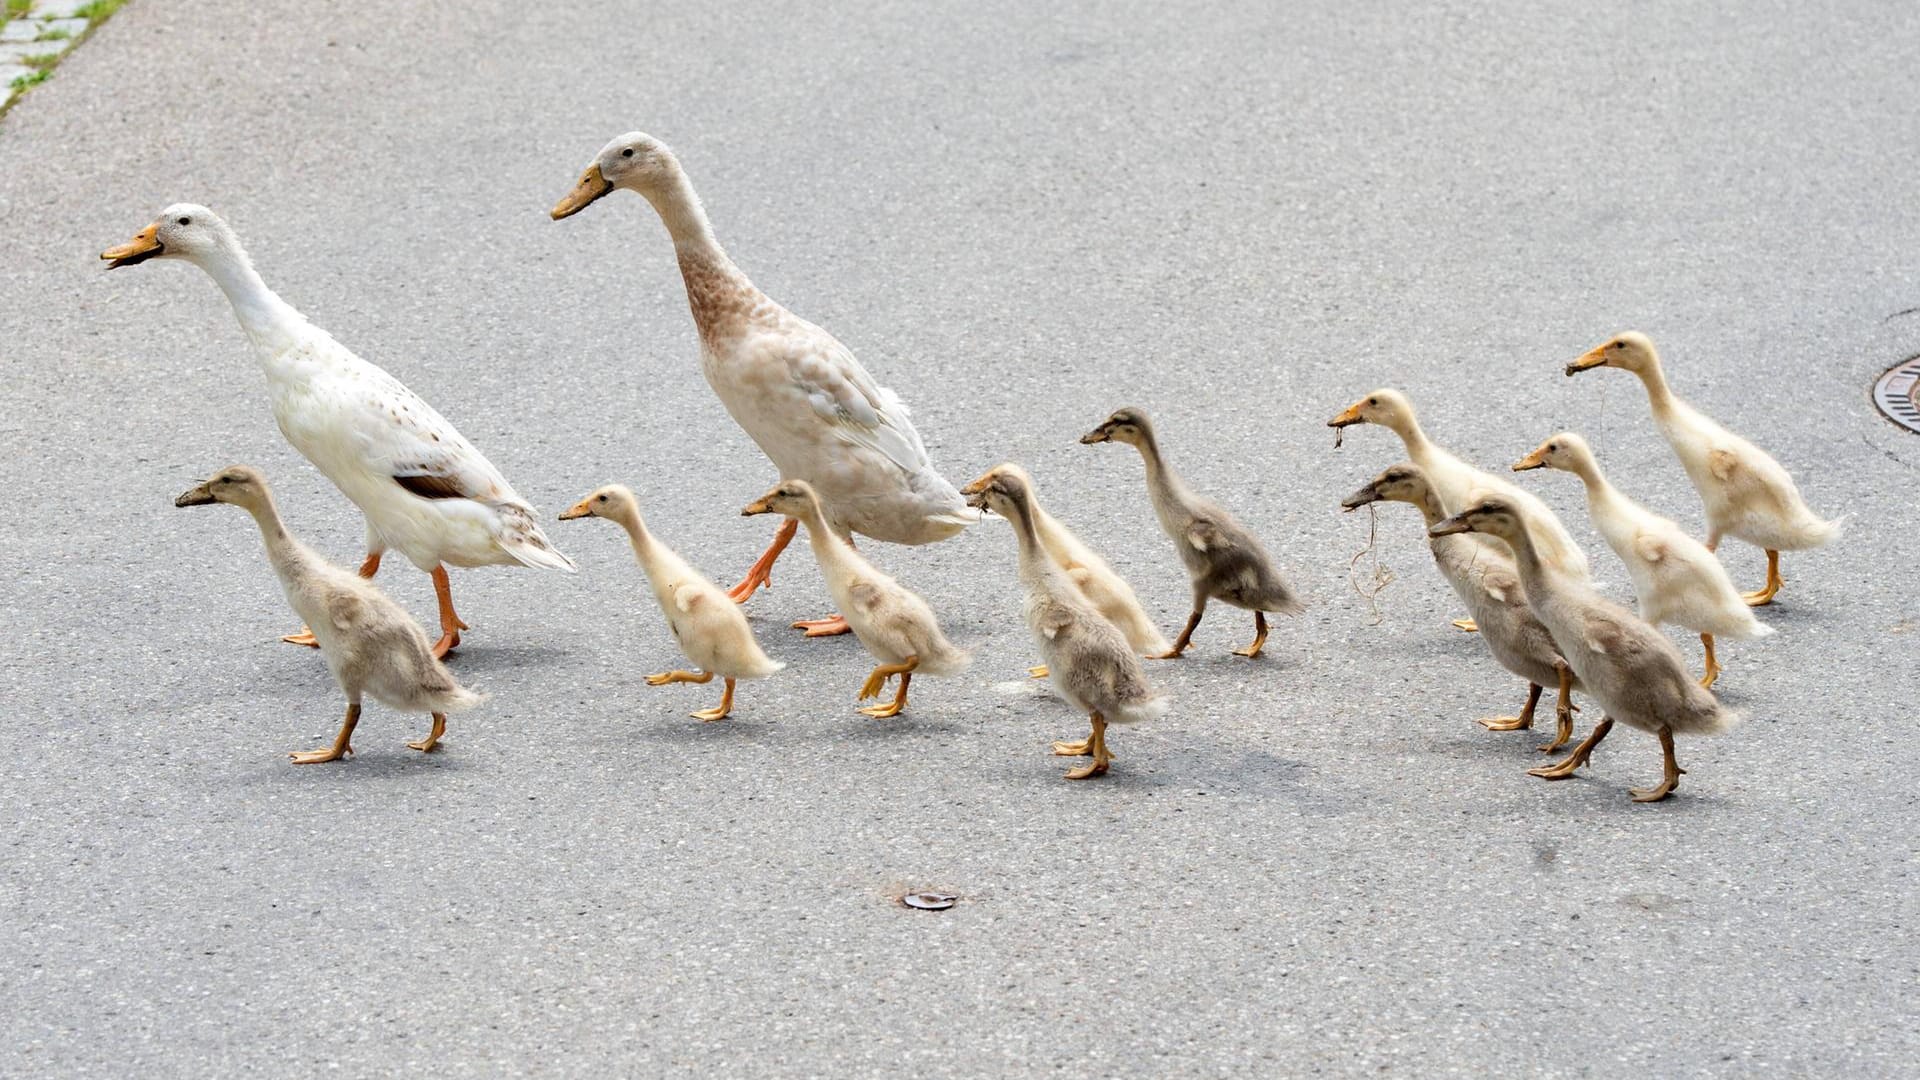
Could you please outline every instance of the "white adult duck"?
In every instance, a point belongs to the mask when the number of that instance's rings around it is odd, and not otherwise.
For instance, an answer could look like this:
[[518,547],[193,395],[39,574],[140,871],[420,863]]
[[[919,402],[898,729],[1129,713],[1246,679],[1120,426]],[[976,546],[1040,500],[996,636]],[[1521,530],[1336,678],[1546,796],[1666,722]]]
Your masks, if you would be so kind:
[[1588,351],[1565,368],[1567,376],[1599,367],[1613,367],[1632,372],[1644,385],[1654,419],[1704,502],[1709,531],[1705,546],[1713,551],[1726,534],[1763,548],[1769,561],[1764,587],[1744,597],[1752,607],[1770,604],[1784,583],[1779,567],[1781,550],[1802,550],[1823,546],[1840,534],[1842,522],[1821,519],[1806,505],[1789,473],[1768,454],[1678,398],[1668,386],[1658,353],[1647,335],[1627,331]]
[[[205,271],[225,292],[267,375],[273,413],[283,436],[364,512],[369,543],[359,576],[372,579],[386,550],[394,549],[433,577],[442,633],[432,652],[440,658],[460,643],[460,630],[469,628],[454,612],[446,567],[504,564],[573,571],[573,563],[553,547],[537,523],[533,509],[517,495],[502,474],[440,414],[384,370],[358,357],[267,288],[229,225],[204,206],[175,203],[130,242],[101,253],[113,268],[159,259],[185,259]],[[315,637],[305,629],[285,641],[317,647]]]
[[[703,373],[729,413],[779,469],[782,478],[807,481],[821,499],[829,525],[844,537],[856,532],[883,541],[919,546],[952,537],[979,517],[935,470],[900,398],[874,380],[849,350],[825,330],[794,315],[756,288],[719,245],[703,208],[679,161],[662,142],[636,131],[613,139],[584,171],[572,191],[550,211],[555,221],[571,216],[617,188],[638,192],[655,208],[673,241],[701,344]],[[742,602],[770,579],[770,569],[797,529],[790,518],[730,595]],[[839,616],[795,623],[812,637],[848,632],[846,621]]]

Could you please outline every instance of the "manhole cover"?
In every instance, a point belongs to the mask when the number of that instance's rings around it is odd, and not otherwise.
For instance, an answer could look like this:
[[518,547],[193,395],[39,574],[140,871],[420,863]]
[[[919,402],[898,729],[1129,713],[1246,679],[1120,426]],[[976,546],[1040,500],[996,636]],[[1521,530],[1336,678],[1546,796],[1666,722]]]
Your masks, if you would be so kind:
[[945,910],[953,907],[957,899],[956,895],[931,892],[908,893],[902,897],[902,903],[911,908],[922,910]]
[[1893,422],[1910,431],[1920,432],[1920,401],[1916,401],[1916,390],[1920,388],[1920,356],[1914,356],[1894,367],[1881,376],[1874,386],[1873,397],[1878,408]]

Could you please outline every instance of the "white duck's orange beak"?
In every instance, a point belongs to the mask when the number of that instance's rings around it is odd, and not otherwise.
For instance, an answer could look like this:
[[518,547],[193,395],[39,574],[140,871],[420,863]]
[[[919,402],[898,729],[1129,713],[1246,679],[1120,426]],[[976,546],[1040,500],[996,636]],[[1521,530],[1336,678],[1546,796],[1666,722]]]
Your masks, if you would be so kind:
[[604,178],[599,166],[596,162],[585,169],[574,187],[550,212],[552,220],[559,220],[574,215],[613,190],[613,185]]
[[101,253],[101,259],[110,261],[109,269],[136,264],[164,253],[164,245],[157,237],[157,223],[148,226],[127,243],[109,249]]

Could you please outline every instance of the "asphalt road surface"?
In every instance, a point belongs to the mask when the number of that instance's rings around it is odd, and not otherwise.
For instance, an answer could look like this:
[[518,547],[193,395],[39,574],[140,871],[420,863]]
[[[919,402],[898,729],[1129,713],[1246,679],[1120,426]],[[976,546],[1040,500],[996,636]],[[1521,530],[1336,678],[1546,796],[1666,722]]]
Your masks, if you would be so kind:
[[[1912,1075],[1919,1055],[1912,566],[1919,443],[1872,412],[1871,377],[1919,348],[1920,264],[1919,12],[1910,4],[981,5],[317,4],[135,0],[0,123],[0,628],[7,705],[0,742],[0,1073],[117,1077],[244,1075]],[[713,689],[642,684],[679,659],[616,528],[599,521],[550,527],[582,572],[457,571],[461,677],[492,696],[429,758],[403,748],[426,722],[371,705],[352,762],[299,769],[284,756],[330,738],[342,704],[316,655],[276,641],[294,626],[244,514],[170,505],[191,482],[236,461],[267,469],[295,531],[345,564],[362,551],[358,513],[279,438],[253,357],[217,289],[179,262],[105,272],[97,257],[179,199],[220,209],[283,297],[447,413],[547,516],[602,482],[633,485],[657,533],[723,582],[745,569],[772,527],[737,514],[775,475],[706,387],[668,240],[645,203],[623,194],[556,225],[545,214],[607,138],[638,127],[676,147],[734,257],[771,295],[832,330],[910,403],[937,463],[958,483],[1005,459],[1027,464],[1052,508],[1122,569],[1170,632],[1184,616],[1185,578],[1150,512],[1133,452],[1075,440],[1121,403],[1152,411],[1172,462],[1257,529],[1312,603],[1254,663],[1230,656],[1248,621],[1216,611],[1190,660],[1151,668],[1175,702],[1163,721],[1113,732],[1114,773],[1075,785],[1045,747],[1085,722],[1021,677],[1031,660],[1008,529],[992,522],[932,548],[871,547],[976,655],[965,676],[919,681],[907,716],[879,723],[852,712],[868,662],[851,638],[807,643],[785,624],[828,607],[810,557],[796,546],[749,610],[782,675],[744,688],[733,720],[688,720]],[[1584,431],[1624,490],[1697,529],[1700,507],[1626,374],[1560,375],[1577,353],[1626,327],[1653,334],[1683,395],[1776,453],[1820,512],[1853,515],[1842,543],[1789,558],[1773,639],[1725,643],[1724,697],[1748,717],[1730,736],[1681,742],[1684,787],[1662,806],[1627,801],[1660,770],[1655,740],[1620,730],[1574,782],[1530,779],[1538,733],[1488,734],[1473,719],[1516,709],[1522,689],[1462,633],[1408,507],[1381,509],[1376,554],[1395,579],[1369,605],[1348,579],[1370,525],[1337,502],[1399,455],[1388,432],[1355,428],[1337,451],[1324,420],[1376,385],[1405,388],[1442,444],[1499,467],[1562,427]],[[1524,478],[1565,516],[1616,598],[1628,585],[1564,474]],[[392,559],[381,583],[430,621],[427,577]],[[962,897],[949,912],[907,911],[897,895],[928,887]],[[1760,553],[1729,544],[1735,579],[1758,586]]]

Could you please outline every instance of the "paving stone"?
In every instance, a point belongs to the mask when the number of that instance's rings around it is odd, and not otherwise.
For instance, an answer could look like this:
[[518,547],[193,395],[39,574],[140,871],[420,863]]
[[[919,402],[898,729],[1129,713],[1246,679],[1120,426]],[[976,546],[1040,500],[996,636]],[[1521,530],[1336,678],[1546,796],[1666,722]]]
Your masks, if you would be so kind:
[[21,65],[6,63],[0,63],[0,100],[13,95],[12,82],[16,78],[32,74],[34,69]]
[[85,31],[88,25],[88,20],[75,18],[60,18],[40,22],[41,33],[60,31],[64,31],[71,37],[77,38]]
[[87,5],[92,0],[39,0],[31,10],[32,17],[39,19],[64,19],[73,17],[79,10]]
[[8,22],[4,27],[0,27],[0,42],[12,42],[31,41],[38,37],[41,32],[39,24],[23,19]]

